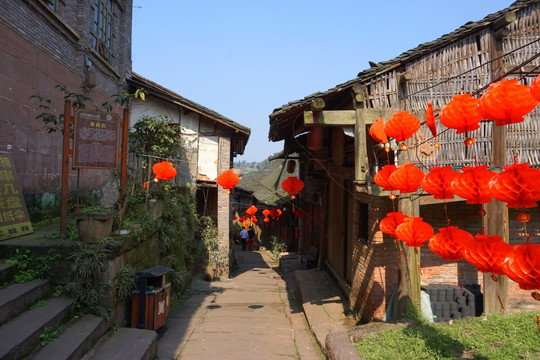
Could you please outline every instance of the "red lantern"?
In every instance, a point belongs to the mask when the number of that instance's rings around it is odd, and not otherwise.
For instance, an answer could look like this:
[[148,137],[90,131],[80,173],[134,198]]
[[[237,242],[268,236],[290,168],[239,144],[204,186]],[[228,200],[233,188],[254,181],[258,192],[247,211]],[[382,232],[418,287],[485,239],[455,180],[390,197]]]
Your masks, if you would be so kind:
[[306,215],[305,214],[302,210],[297,209],[295,212],[295,214],[298,218],[302,218]]
[[247,215],[252,216],[258,211],[257,207],[256,207],[253,205],[249,207],[245,212]]
[[463,250],[466,244],[474,240],[474,237],[466,231],[460,229],[456,226],[450,226],[439,229],[439,233],[430,238],[428,246],[434,253],[440,256],[445,260],[450,261],[455,261],[463,259]]
[[162,161],[162,162],[154,164],[152,168],[153,171],[157,179],[168,181],[176,176],[177,172],[173,165],[170,162],[166,161]]
[[309,133],[307,135],[307,146],[309,150],[313,151],[317,151],[321,149],[323,144],[323,131],[322,126],[311,126],[310,129]]
[[279,214],[278,209],[273,209],[271,210],[270,211],[270,216],[275,219],[278,217],[279,217],[280,213]]
[[395,233],[397,238],[405,242],[405,245],[411,247],[423,247],[425,242],[429,241],[429,239],[433,236],[434,232],[433,228],[429,224],[422,221],[422,218],[418,217],[404,219],[404,222],[397,227]]
[[237,185],[240,179],[239,178],[232,170],[227,170],[223,172],[216,178],[216,182],[225,189],[227,194],[230,194],[230,189],[233,189],[235,185]]
[[407,111],[404,111],[393,114],[393,115],[384,126],[384,131],[388,137],[394,138],[399,142],[411,138],[414,133],[419,129],[420,125],[420,120],[416,117]]
[[270,210],[266,209],[265,208],[262,212],[262,214],[266,217],[270,214]]
[[296,177],[292,176],[294,177],[289,177],[285,180],[283,181],[281,185],[284,191],[285,190],[290,196],[291,194],[291,199],[294,199],[296,194],[303,189],[304,185],[304,182]]
[[502,241],[502,237],[494,235],[476,235],[475,240],[467,244],[463,251],[464,259],[473,265],[477,267],[480,272],[486,273],[490,272],[494,274],[503,275],[502,264],[506,257],[512,250],[512,245]]
[[235,220],[237,219],[237,216],[233,216],[232,219]]
[[529,244],[529,237],[526,245],[517,245],[513,247],[513,251],[508,255],[502,265],[502,269],[505,275],[519,284],[520,288],[526,290],[540,290],[540,244]]
[[396,165],[390,164],[392,165],[387,165],[382,167],[382,169],[377,172],[374,177],[374,182],[381,187],[386,191],[393,191],[398,189],[394,188],[390,185],[389,180],[390,175],[397,169]]
[[451,186],[452,181],[459,173],[451,169],[451,166],[446,166],[444,167],[435,167],[430,169],[430,173],[425,176],[421,183],[421,187],[427,192],[433,195],[435,199],[453,199],[453,194]]
[[246,217],[241,217],[237,220],[242,223],[246,220]]
[[374,140],[383,144],[387,143],[388,141],[386,134],[384,131],[384,120],[381,118],[377,118],[374,123],[370,126],[369,131],[370,135]]
[[387,213],[386,217],[381,220],[379,225],[379,229],[384,233],[388,234],[392,237],[396,238],[395,230],[399,225],[403,223],[405,219],[410,218],[401,212],[397,212],[393,211],[394,212]]
[[540,101],[540,75],[538,75],[534,80],[531,85],[530,87],[530,91],[533,97],[538,101]]
[[439,113],[439,119],[443,125],[449,128],[456,129],[458,134],[465,132],[476,130],[480,127],[479,122],[483,119],[477,107],[479,100],[472,97],[471,93],[470,94],[455,95],[450,102],[441,109]]
[[524,116],[533,110],[539,102],[533,96],[528,86],[519,84],[519,79],[511,79],[509,80],[502,80],[490,85],[490,89],[480,98],[478,109],[481,115],[486,119],[496,121],[497,126],[505,125],[513,123],[519,123],[524,120]]
[[506,207],[513,208],[529,208],[538,206],[536,202],[540,200],[540,169],[530,168],[528,163],[504,166],[504,171],[492,177],[489,183],[490,190],[493,197],[498,200],[508,203]]
[[251,219],[252,223],[257,223],[258,221],[256,217],[254,216],[252,216]]
[[263,221],[266,223],[267,223],[271,220],[267,217],[265,217]]
[[388,181],[393,188],[398,189],[402,193],[406,193],[415,192],[420,185],[425,175],[423,171],[417,168],[416,168],[414,164],[407,164],[398,167],[390,176]]
[[437,137],[437,131],[435,118],[434,113],[434,111],[431,103],[428,103],[428,106],[425,114],[426,124],[430,130],[433,136],[433,137]]
[[489,182],[496,173],[487,170],[487,165],[481,165],[483,166],[471,167],[463,167],[463,173],[457,175],[452,181],[452,190],[454,194],[466,199],[468,204],[481,204],[491,202],[491,192],[489,186]]

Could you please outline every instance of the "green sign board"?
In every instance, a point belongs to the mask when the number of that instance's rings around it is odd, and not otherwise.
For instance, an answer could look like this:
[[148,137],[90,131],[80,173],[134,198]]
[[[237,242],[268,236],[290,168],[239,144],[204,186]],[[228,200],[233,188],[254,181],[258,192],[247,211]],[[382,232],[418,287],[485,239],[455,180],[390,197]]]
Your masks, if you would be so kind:
[[32,227],[24,200],[21,192],[15,167],[13,163],[10,153],[0,153],[0,240],[3,240],[28,234],[33,232]]

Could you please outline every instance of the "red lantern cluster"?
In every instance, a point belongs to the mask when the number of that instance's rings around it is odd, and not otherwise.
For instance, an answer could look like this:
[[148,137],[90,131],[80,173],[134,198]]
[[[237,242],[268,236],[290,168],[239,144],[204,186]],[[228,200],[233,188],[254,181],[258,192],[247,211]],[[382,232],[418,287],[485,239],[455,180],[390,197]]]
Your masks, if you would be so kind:
[[240,179],[239,178],[232,170],[227,170],[223,172],[216,178],[216,182],[226,190],[227,194],[231,193],[230,192],[230,189],[232,189],[238,184]]
[[293,200],[298,193],[300,191],[304,188],[304,182],[296,177],[292,176],[283,181],[281,185],[284,190],[290,195]]
[[524,120],[524,116],[533,110],[539,102],[534,98],[529,87],[518,83],[519,79],[512,79],[510,80],[504,80],[491,84],[489,90],[481,97],[478,105],[478,109],[481,115],[486,119],[496,121],[497,126],[505,125],[513,123],[519,123]]

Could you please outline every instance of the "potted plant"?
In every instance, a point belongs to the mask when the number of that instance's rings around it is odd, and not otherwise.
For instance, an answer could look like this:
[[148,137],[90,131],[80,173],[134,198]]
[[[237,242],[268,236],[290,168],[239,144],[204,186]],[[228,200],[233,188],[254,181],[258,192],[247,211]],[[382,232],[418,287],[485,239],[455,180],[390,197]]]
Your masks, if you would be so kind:
[[209,281],[213,281],[215,275],[216,265],[214,261],[212,256],[214,252],[218,250],[219,245],[218,236],[218,231],[216,226],[211,218],[207,216],[203,216],[200,220],[201,228],[201,239],[207,253],[207,259],[203,268],[203,276],[205,280]]
[[71,217],[75,220],[80,240],[84,242],[94,244],[98,243],[103,239],[111,235],[114,217],[117,212],[116,210],[106,209],[101,209],[90,207],[72,214]]

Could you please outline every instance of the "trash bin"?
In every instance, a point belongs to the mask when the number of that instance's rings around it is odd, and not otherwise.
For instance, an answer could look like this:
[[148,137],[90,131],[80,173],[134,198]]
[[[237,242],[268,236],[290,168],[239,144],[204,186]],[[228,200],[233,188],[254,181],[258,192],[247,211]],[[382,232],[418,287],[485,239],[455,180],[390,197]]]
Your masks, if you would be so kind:
[[158,266],[142,271],[136,274],[139,278],[139,289],[132,291],[132,305],[131,326],[135,328],[154,330],[158,330],[164,326],[170,309],[170,290],[171,284],[166,282],[166,275],[171,269],[164,266]]

